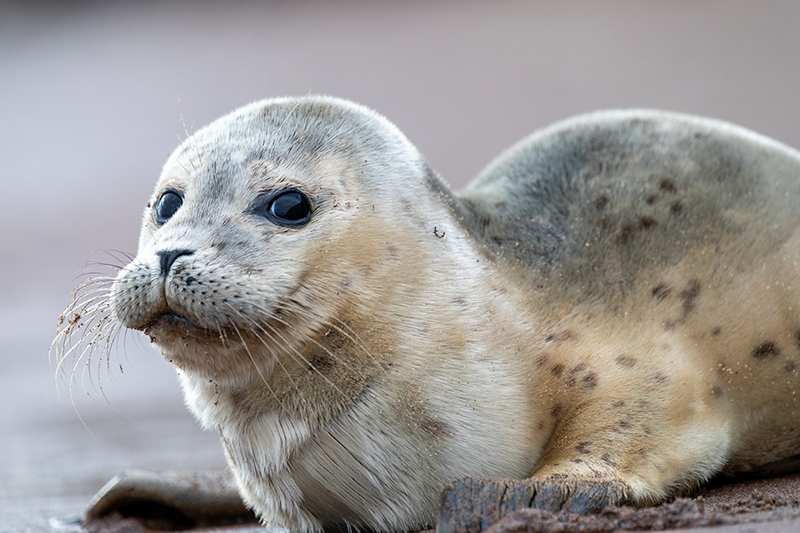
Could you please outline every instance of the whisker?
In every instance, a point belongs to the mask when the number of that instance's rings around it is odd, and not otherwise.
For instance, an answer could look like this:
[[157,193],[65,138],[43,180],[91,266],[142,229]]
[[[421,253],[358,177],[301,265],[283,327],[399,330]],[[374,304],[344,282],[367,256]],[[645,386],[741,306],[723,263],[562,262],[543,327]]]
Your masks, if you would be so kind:
[[288,121],[292,116],[300,104],[300,100],[298,100],[286,116],[277,130],[273,133],[272,138],[269,142],[273,142],[281,132],[283,128]]
[[[338,392],[343,392],[326,376],[294,347],[277,329],[273,327],[267,322],[264,325],[273,331],[293,354],[289,353],[296,361],[299,360],[316,372]],[[348,369],[358,372],[358,370],[349,366],[344,359],[337,354],[333,352],[310,335],[307,339],[323,350],[328,355]],[[263,307],[259,306],[258,309],[262,314],[268,315],[270,319],[280,323],[289,328],[293,327],[290,324],[279,317],[274,313]]]
[[[359,339],[355,331],[344,321],[336,317],[336,321],[343,327],[340,327],[334,324],[330,324],[330,327],[336,330],[343,335],[360,349],[368,357],[374,362],[378,364],[378,359],[369,351]],[[350,333],[346,332],[344,328],[348,329]]]
[[[283,129],[285,125],[292,116],[296,110],[299,106],[301,102],[298,100],[292,108],[288,113],[277,130],[272,134],[271,138],[266,144],[274,144],[279,135]],[[278,154],[274,158],[276,163],[280,161],[288,152],[295,144],[294,142],[288,142],[282,152]]]
[[[90,265],[95,265],[110,268],[116,271],[122,270],[126,265],[119,265],[114,263],[110,263],[102,261],[93,261]],[[102,272],[98,272],[96,273],[90,272],[90,274],[102,274]]]
[[[344,394],[335,384],[308,360],[303,356],[299,350],[281,334],[279,330],[271,328],[273,332],[279,339],[283,343],[289,354],[295,361],[301,361],[319,375],[335,390],[341,394]],[[270,314],[267,310],[260,308],[258,309],[263,313],[269,315],[275,319],[274,314]],[[340,359],[334,354],[329,354],[338,360]],[[235,312],[239,313],[238,310],[232,308]],[[264,324],[269,327],[268,323]]]
[[260,367],[257,363],[251,352],[247,343],[238,328],[234,323],[230,323],[238,336],[243,346],[259,376],[266,387],[281,408],[284,409],[283,404],[270,386],[266,378],[261,371]]
[[111,287],[114,278],[103,275],[99,275],[95,273],[89,273],[93,276],[79,281],[79,277],[72,281],[76,284],[71,293],[72,301],[68,307],[74,307],[79,296],[84,293],[85,289],[88,287],[97,285],[102,287],[107,286]]
[[93,397],[89,387],[98,391],[107,404],[112,405],[103,385],[103,367],[109,379],[113,378],[111,367],[111,352],[123,328],[113,316],[109,297],[117,272],[124,268],[124,258],[134,262],[133,256],[117,250],[105,250],[101,252],[110,259],[88,261],[75,279],[70,300],[58,320],[55,335],[50,345],[48,357],[50,363],[54,368],[54,378],[57,392],[61,393],[60,378],[65,378],[70,402],[79,419],[88,432],[93,435],[79,411],[76,399],[76,388],[81,387],[89,397]]
[[[104,305],[94,306],[87,310],[83,310],[79,313],[74,314],[70,319],[67,326],[62,330],[58,332],[54,340],[58,362],[57,372],[67,357],[82,347],[91,334],[96,336],[102,333],[104,323],[112,319],[106,314],[98,317],[97,315],[104,311],[107,306],[107,302],[99,302]],[[74,337],[77,330],[82,330],[80,336],[77,341],[74,341]],[[84,351],[92,345],[88,345],[82,349]]]
[[[362,350],[373,362],[378,363],[377,358],[353,335],[357,336],[351,328],[352,336],[334,324],[328,323],[325,325],[330,329],[334,329],[346,337]],[[296,314],[294,310],[290,308],[288,304],[293,304],[301,309],[306,316],[311,310],[311,308],[295,300],[288,300],[278,306],[276,309],[285,311]],[[324,350],[326,353],[342,363],[346,368],[351,369],[344,360],[332,352],[313,337],[309,336],[309,340]],[[289,323],[282,319],[273,312],[272,317],[275,321],[279,322],[287,327],[292,327]],[[346,326],[346,323],[339,319],[334,317],[334,320]]]
[[275,359],[276,363],[282,370],[291,383],[295,390],[299,390],[296,384],[283,364],[279,355],[276,351],[274,344],[275,344],[275,340],[270,333],[263,328],[257,321],[243,314],[229,304],[227,305],[242,318],[249,320],[252,324],[263,332],[273,343],[271,344],[267,343],[259,334],[257,336],[259,340],[270,353],[271,356]]
[[[191,136],[189,133],[186,125],[184,116],[182,112],[181,98],[178,98],[178,107],[180,119],[187,141],[191,140]],[[183,153],[187,154],[189,162],[193,169],[197,172],[198,168],[194,163],[188,151],[184,148],[183,143],[178,133],[176,132],[178,139],[180,145],[183,150]],[[184,169],[188,174],[188,170],[184,168]]]
[[[119,267],[122,268],[127,264],[131,262],[135,259],[135,255],[121,250],[115,249],[106,249],[99,251],[106,255],[119,262]],[[121,260],[119,256],[123,256]]]
[[[340,356],[332,351],[327,347],[315,339],[313,336],[309,335],[307,340],[311,342],[321,349],[328,355],[338,362],[342,364],[346,369],[351,370],[355,372],[359,372],[359,370],[348,365],[345,359]],[[288,323],[280,319],[276,319],[279,321],[287,325],[288,327]],[[305,359],[303,359],[306,363],[310,365]]]

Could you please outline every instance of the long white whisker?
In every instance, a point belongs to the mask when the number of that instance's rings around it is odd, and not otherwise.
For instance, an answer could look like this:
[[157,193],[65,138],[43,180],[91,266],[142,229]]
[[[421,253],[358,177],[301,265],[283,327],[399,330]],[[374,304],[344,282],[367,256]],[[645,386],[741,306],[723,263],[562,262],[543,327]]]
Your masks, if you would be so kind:
[[270,386],[266,378],[263,374],[259,365],[257,364],[255,359],[251,352],[247,343],[236,325],[232,323],[231,324],[234,330],[239,337],[241,343],[258,373],[261,380],[281,408],[284,409],[283,404]]
[[[260,335],[256,335],[259,340],[270,353],[270,356],[273,357],[276,363],[281,369],[289,380],[294,388],[298,390],[297,386],[290,374],[284,366],[279,353],[277,353],[275,345],[275,340],[272,334],[266,330],[256,321],[240,312],[229,304],[227,305],[241,318],[248,320],[273,342],[271,344],[266,342]],[[274,334],[274,328],[271,328]]]
[[[80,421],[90,435],[94,436],[78,410],[75,394],[75,386],[81,386],[91,398],[91,395],[87,389],[87,381],[98,388],[105,401],[110,404],[102,383],[102,370],[105,365],[110,376],[110,360],[111,348],[117,339],[122,328],[111,312],[109,296],[117,272],[124,268],[121,258],[132,258],[129,254],[118,251],[103,251],[112,261],[91,261],[86,263],[82,272],[75,280],[70,302],[59,318],[54,339],[51,343],[48,356],[51,365],[55,365],[54,374],[56,388],[59,392],[59,377],[66,377],[70,402]],[[96,362],[96,385],[90,366],[93,361]]]
[[[357,370],[350,367],[343,358],[333,352],[314,338],[309,336],[308,340],[312,342],[325,351],[329,355],[341,363],[350,370]],[[329,328],[335,329],[340,332],[356,344],[362,349],[373,362],[377,362],[377,360],[362,344],[333,324],[328,324]],[[305,312],[309,309],[293,300],[290,300],[278,308],[291,313],[292,311],[287,304],[291,303],[301,307]],[[291,324],[282,319],[273,312],[272,316],[275,321],[278,322],[287,327],[291,327]],[[341,320],[337,319],[337,321],[342,322]]]
[[[343,394],[341,390],[326,376],[308,360],[307,360],[297,348],[282,335],[278,329],[270,327],[269,324],[264,324],[272,330],[274,335],[276,335],[288,351],[287,353],[297,361],[301,361],[319,375],[335,390],[341,394]],[[265,309],[259,307],[259,310],[277,321],[282,321],[272,313],[270,313]],[[332,357],[338,361],[342,360],[337,356],[318,343],[317,344],[327,351]],[[285,324],[289,327],[289,325],[283,322]]]
[[[178,108],[181,122],[187,141],[191,141],[191,136],[188,131],[182,111],[181,98],[178,98]],[[189,162],[193,169],[193,170],[197,171],[198,167],[197,168],[189,153]],[[188,153],[185,149],[178,133],[176,132],[177,137],[180,145],[183,150],[183,153]],[[188,173],[188,169],[183,169]]]

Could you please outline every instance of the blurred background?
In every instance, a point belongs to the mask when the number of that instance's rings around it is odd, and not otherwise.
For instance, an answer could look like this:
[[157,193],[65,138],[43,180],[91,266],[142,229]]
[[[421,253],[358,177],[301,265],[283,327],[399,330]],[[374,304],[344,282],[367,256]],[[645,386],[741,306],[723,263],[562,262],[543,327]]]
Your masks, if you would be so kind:
[[68,302],[70,291],[87,260],[108,261],[104,249],[135,253],[140,215],[164,161],[182,137],[244,103],[270,96],[324,93],[348,98],[374,108],[398,125],[453,187],[461,187],[499,152],[534,130],[571,115],[604,108],[660,108],[725,119],[800,148],[800,3],[793,1],[554,1],[358,2],[0,2],[0,236],[0,531],[49,531],[48,517],[78,514],[107,479],[125,468],[221,468],[224,460],[216,435],[202,433],[185,410],[174,372],[138,335],[126,334],[112,354],[109,370],[89,367],[86,383],[74,386],[71,401],[67,379],[56,380],[47,354],[59,313]]

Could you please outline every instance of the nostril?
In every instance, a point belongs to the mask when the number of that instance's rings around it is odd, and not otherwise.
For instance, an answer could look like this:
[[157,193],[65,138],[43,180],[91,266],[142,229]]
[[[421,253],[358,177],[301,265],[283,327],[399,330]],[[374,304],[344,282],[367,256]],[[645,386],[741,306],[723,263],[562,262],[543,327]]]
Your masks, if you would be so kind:
[[161,276],[166,276],[169,272],[175,260],[179,257],[194,254],[193,250],[183,249],[179,249],[175,250],[163,250],[156,253],[160,259]]

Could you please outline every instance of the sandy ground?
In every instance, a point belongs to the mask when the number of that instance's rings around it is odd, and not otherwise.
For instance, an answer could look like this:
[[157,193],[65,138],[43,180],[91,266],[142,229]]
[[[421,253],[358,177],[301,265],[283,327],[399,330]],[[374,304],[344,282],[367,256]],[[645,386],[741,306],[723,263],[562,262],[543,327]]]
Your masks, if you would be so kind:
[[[326,93],[346,97],[373,107],[395,121],[447,180],[460,187],[503,149],[535,129],[571,115],[602,108],[656,107],[727,119],[800,148],[800,67],[800,4],[793,2],[748,3],[729,0],[686,2],[586,2],[398,2],[394,3],[256,2],[80,2],[0,3],[0,177],[4,200],[0,218],[0,532],[51,532],[50,517],[78,515],[94,492],[124,468],[222,468],[223,460],[216,436],[202,433],[183,407],[173,370],[136,335],[122,335],[107,367],[79,367],[75,385],[64,377],[54,380],[47,353],[57,319],[86,260],[115,261],[103,251],[135,252],[140,214],[165,158],[186,133],[255,98],[287,94]],[[770,522],[771,531],[795,531],[798,522]]]
[[537,532],[564,533],[569,532],[596,533],[617,531],[686,530],[696,530],[701,527],[704,532],[731,532],[800,531],[800,475],[791,475],[778,478],[728,482],[724,483],[716,482],[690,498],[680,498],[654,508],[637,509],[628,507],[608,508],[597,515],[579,516],[567,513],[552,513],[531,509],[524,509],[507,515],[487,529],[487,533],[510,533]]

